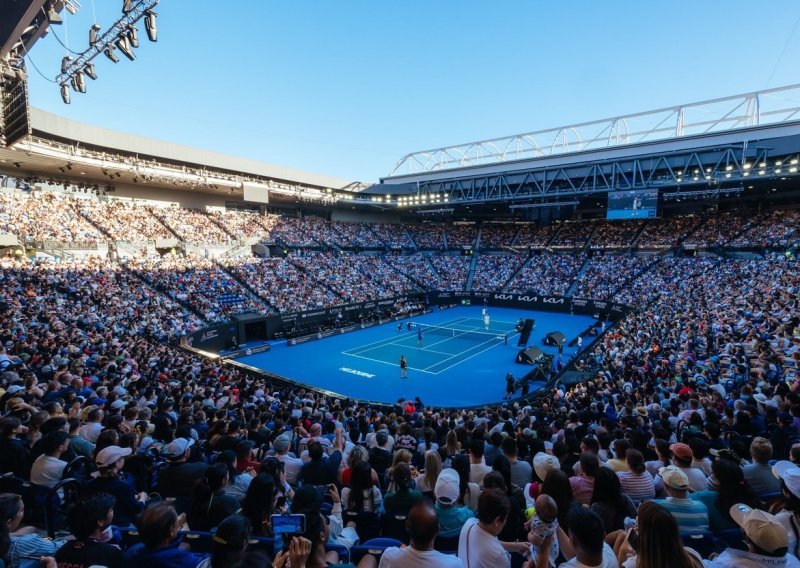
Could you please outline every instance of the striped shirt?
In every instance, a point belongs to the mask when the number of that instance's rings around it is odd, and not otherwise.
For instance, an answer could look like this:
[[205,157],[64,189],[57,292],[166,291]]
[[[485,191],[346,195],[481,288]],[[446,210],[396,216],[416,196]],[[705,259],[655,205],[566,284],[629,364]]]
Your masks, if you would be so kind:
[[655,498],[655,486],[653,477],[646,471],[640,474],[630,471],[624,471],[616,473],[620,481],[623,493],[629,496],[634,503]]
[[709,519],[707,507],[704,503],[687,498],[682,498],[668,497],[665,499],[660,499],[652,501],[672,514],[676,521],[680,532],[701,531],[705,531],[709,530]]
[[[19,537],[11,536],[8,554],[8,561],[6,566],[10,568],[32,568],[41,566],[41,562],[37,559],[42,556],[54,556],[56,552],[66,541],[62,540],[52,540],[43,538],[36,533],[32,533]],[[36,558],[23,558],[23,556],[32,556]]]

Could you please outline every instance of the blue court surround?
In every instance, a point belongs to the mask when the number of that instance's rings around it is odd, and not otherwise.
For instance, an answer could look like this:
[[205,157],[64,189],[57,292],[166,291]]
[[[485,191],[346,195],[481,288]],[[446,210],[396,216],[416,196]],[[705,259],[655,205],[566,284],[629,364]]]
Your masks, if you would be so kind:
[[[285,341],[273,342],[270,351],[237,359],[241,363],[307,385],[327,390],[349,397],[392,404],[400,398],[412,399],[418,395],[425,404],[441,407],[461,407],[501,401],[505,393],[505,375],[509,372],[518,379],[532,370],[531,366],[515,363],[518,335],[512,332],[519,318],[533,318],[536,323],[528,344],[556,356],[557,348],[543,345],[542,341],[548,332],[561,331],[566,335],[568,343],[595,321],[589,316],[489,307],[490,324],[488,336],[453,337],[434,333],[423,333],[422,347],[418,345],[417,330],[407,331],[406,322],[411,321],[466,330],[485,331],[479,306],[462,306],[415,317],[288,347]],[[401,379],[398,359],[404,354],[408,364],[408,379]],[[575,348],[565,347],[564,357],[575,354]],[[498,337],[509,332],[508,345]],[[530,393],[542,386],[531,384]],[[397,330],[398,322],[403,324],[402,330]]]

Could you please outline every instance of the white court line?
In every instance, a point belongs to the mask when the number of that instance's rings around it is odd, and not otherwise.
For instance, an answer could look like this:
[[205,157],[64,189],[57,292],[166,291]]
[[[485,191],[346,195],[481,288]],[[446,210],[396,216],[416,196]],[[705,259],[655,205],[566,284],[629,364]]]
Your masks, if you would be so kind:
[[[390,345],[399,340],[401,340],[412,335],[415,332],[411,331],[408,331],[403,333],[398,337],[387,338],[373,342],[365,344],[355,349],[361,349],[369,346],[374,345],[385,342],[386,345]],[[459,321],[467,318],[462,317],[456,319],[445,322],[441,325],[451,325]],[[347,353],[346,351],[341,353]]]
[[[406,346],[402,346],[403,348],[416,351],[421,351],[443,355],[449,356],[453,354],[449,352],[445,352],[430,350],[424,347]],[[379,349],[385,346],[376,346],[368,349],[362,350],[355,352],[341,352],[342,354],[349,355],[356,355],[370,351],[370,350]]]
[[[479,344],[469,349],[462,351],[426,368],[429,369],[439,364],[445,363],[449,360],[459,356],[470,351],[475,348],[486,344],[490,342],[497,345],[502,343],[495,343],[498,339],[493,339]],[[471,358],[480,353],[492,348],[495,345],[491,345],[489,348],[485,349],[474,354],[442,370],[446,370],[458,364],[462,361],[465,361]],[[507,332],[507,335],[511,335],[513,332]],[[459,339],[457,337],[449,339]]]
[[[431,347],[459,338],[461,336],[447,337],[443,340],[432,343],[425,347],[401,346],[407,349],[449,356],[423,369],[408,367],[409,369],[433,375],[437,375],[471,358],[492,348],[494,344],[463,359],[437,372],[426,370],[441,364],[490,342],[495,343],[497,339],[485,342],[466,350],[462,350],[455,354],[431,350]],[[392,366],[396,363],[364,356],[359,354],[376,348],[393,345],[397,345],[399,341],[414,336],[414,330],[404,333],[399,337],[388,338],[363,345],[355,350],[342,351],[341,354]],[[479,322],[479,326],[472,329],[464,330],[466,332],[475,331],[484,333],[496,333],[490,330],[486,331],[482,326],[482,321],[476,318],[460,317],[436,325],[442,327],[470,320]],[[507,331],[497,331],[496,335],[512,335],[515,329]],[[498,320],[495,323],[505,323],[516,326],[516,322],[510,322]]]
[[[361,355],[351,355],[351,356],[371,361],[387,365],[390,365],[399,369],[399,365],[396,363],[392,363],[381,360],[363,356]],[[419,369],[412,367],[408,367],[408,369],[426,373],[434,375],[439,374],[433,372],[427,371],[423,369]]]
[[[449,366],[435,373],[429,372],[433,374],[438,374],[443,372],[464,362],[478,355],[495,347],[500,344],[493,344],[488,347],[469,356],[456,362]],[[436,365],[432,365],[426,368],[428,369]],[[448,360],[442,361],[444,362]]]

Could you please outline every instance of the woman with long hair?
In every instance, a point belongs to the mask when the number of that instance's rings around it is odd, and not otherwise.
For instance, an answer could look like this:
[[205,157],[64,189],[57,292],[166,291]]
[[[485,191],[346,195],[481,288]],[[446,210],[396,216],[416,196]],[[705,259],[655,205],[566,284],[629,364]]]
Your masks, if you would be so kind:
[[636,517],[636,509],[630,497],[622,493],[621,483],[616,473],[607,467],[600,467],[596,474],[593,491],[591,499],[590,510],[598,515],[603,522],[607,534],[624,528],[624,517]]
[[[363,446],[354,446],[348,455],[347,463],[347,467],[339,470],[339,481],[341,486],[346,487],[350,485],[350,479],[353,469],[360,463],[369,461],[369,451]],[[373,478],[376,484],[380,482],[377,473],[373,468]]]
[[255,477],[251,482],[248,488],[247,493],[242,503],[242,514],[250,523],[254,535],[261,536],[269,536],[269,522],[275,508],[275,485],[273,476],[262,473]]
[[451,429],[447,432],[446,437],[445,449],[447,455],[447,459],[452,460],[454,456],[455,456],[461,453],[461,444],[458,440],[456,431]]
[[471,472],[469,458],[468,456],[461,454],[453,456],[452,463],[452,468],[459,474],[459,493],[458,504],[467,506],[471,511],[477,511],[477,503],[481,492],[480,488],[477,484],[470,482],[470,476]]
[[638,449],[628,449],[626,453],[626,461],[630,470],[618,472],[617,475],[620,481],[623,493],[629,496],[635,504],[646,500],[655,498],[655,485],[653,477],[646,469],[643,455]]
[[423,499],[423,495],[418,491],[411,489],[412,478],[410,464],[403,463],[399,463],[394,470],[394,481],[396,489],[387,493],[384,499],[384,508],[387,513],[397,515],[406,515],[411,508],[418,502]]
[[436,451],[439,447],[435,440],[436,438],[436,434],[434,430],[430,427],[426,427],[423,431],[423,439],[418,445],[417,449],[417,453],[424,456],[425,453],[429,451]]
[[368,462],[362,462],[352,471],[350,487],[342,490],[341,498],[343,509],[353,512],[381,512],[383,497],[380,490],[375,484],[372,477],[372,469]]
[[[652,501],[648,501],[639,506],[637,518],[637,527],[622,534],[614,546],[621,568],[702,568],[703,564],[696,552],[683,546],[676,521],[670,513]],[[634,532],[636,536],[635,547],[632,541]]]
[[275,495],[276,503],[281,502],[285,504],[293,499],[294,495],[294,491],[287,481],[285,467],[285,463],[273,456],[268,456],[261,464],[261,472],[271,476],[273,478],[275,486]]
[[236,512],[240,509],[239,502],[234,498],[225,494],[224,489],[229,480],[228,466],[221,463],[215,463],[208,468],[201,479],[196,482],[191,505],[187,515],[190,528],[194,530],[209,531],[218,525],[225,517]]
[[424,472],[416,481],[416,489],[423,494],[427,493],[432,494],[437,480],[443,468],[441,458],[437,450],[429,450],[425,453],[424,468]]
[[581,507],[575,500],[569,478],[566,473],[559,469],[551,469],[546,475],[541,488],[541,494],[550,496],[557,504],[559,526],[560,525],[566,533],[569,527],[569,516],[574,507]]
[[725,459],[717,459],[712,465],[712,473],[709,484],[714,488],[689,494],[690,499],[703,502],[708,510],[710,531],[718,531],[739,528],[728,513],[734,504],[743,503],[752,508],[756,508],[762,504],[744,479],[742,467],[729,460]]
[[[394,452],[392,463],[386,472],[386,477],[388,484],[386,490],[389,491],[395,491],[397,487],[393,477],[394,471],[399,464],[404,463],[411,467],[411,461],[413,457],[412,452],[406,449],[401,449]],[[410,484],[411,488],[415,489],[415,479],[412,477]],[[416,470],[412,469],[412,475]]]

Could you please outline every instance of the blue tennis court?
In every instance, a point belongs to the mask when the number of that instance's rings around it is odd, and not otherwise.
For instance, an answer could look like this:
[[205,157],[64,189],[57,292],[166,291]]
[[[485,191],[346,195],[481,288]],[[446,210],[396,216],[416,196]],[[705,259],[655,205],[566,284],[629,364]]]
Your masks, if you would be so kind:
[[[425,404],[437,406],[468,406],[500,401],[505,394],[505,375],[509,372],[518,379],[531,371],[533,367],[515,363],[518,336],[513,329],[521,317],[535,319],[535,327],[528,342],[557,357],[557,348],[541,344],[548,332],[561,331],[566,335],[568,343],[595,320],[585,316],[488,307],[489,323],[488,328],[482,318],[482,307],[463,306],[305,343],[289,347],[285,341],[274,342],[270,351],[237,359],[241,363],[282,376],[288,379],[350,397],[392,403],[401,398],[412,399],[418,395]],[[408,374],[406,379],[401,378],[399,362],[402,355],[407,360]],[[407,322],[419,323],[422,330],[421,342],[416,328],[408,329]],[[574,355],[576,349],[565,347],[565,356]],[[531,392],[542,386],[531,384]]]

